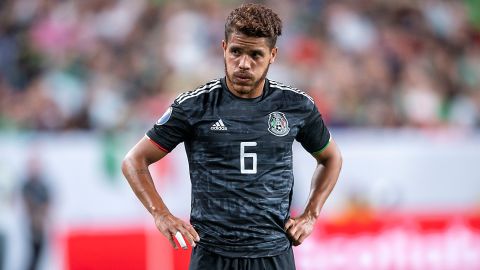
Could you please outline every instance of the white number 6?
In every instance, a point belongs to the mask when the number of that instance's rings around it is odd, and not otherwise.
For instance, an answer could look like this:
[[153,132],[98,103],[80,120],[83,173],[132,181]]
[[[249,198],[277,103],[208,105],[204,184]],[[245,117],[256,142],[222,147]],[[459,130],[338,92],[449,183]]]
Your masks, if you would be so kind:
[[[255,153],[245,153],[245,147],[257,146],[257,142],[241,142],[240,145],[240,153],[241,173],[244,174],[256,174],[257,172],[257,154]],[[250,169],[245,169],[245,158],[251,158],[253,159],[252,163],[254,168]]]

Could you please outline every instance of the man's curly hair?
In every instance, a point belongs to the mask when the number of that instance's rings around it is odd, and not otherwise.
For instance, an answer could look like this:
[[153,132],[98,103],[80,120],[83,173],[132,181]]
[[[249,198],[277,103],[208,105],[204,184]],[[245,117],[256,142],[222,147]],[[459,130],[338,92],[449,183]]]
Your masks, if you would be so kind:
[[259,4],[249,3],[250,4],[245,4],[233,10],[226,19],[225,28],[225,40],[227,43],[232,33],[239,32],[251,37],[263,37],[267,38],[271,49],[274,47],[276,43],[277,37],[281,35],[282,29],[282,22],[278,15],[269,8]]

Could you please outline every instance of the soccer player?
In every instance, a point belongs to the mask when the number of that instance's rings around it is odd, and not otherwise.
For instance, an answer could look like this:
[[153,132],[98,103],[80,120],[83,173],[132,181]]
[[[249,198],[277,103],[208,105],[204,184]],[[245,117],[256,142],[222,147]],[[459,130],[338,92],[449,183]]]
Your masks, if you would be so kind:
[[[170,242],[173,247],[178,248],[174,239],[183,236],[193,247],[189,269],[295,269],[292,246],[301,244],[311,233],[320,211],[336,182],[341,168],[341,155],[311,97],[299,90],[266,78],[269,66],[277,56],[276,40],[282,30],[281,20],[270,8],[255,4],[246,4],[230,12],[225,25],[225,38],[222,42],[225,66],[225,77],[213,80],[192,91],[179,95],[165,113],[136,145],[127,154],[122,165],[122,170],[135,194],[152,215],[158,229]],[[172,215],[155,189],[148,167],[174,149],[180,142],[184,142],[189,163],[192,192],[190,224]],[[297,140],[318,162],[312,180],[310,196],[302,214],[296,217],[289,217],[293,184],[292,159],[292,140]]]

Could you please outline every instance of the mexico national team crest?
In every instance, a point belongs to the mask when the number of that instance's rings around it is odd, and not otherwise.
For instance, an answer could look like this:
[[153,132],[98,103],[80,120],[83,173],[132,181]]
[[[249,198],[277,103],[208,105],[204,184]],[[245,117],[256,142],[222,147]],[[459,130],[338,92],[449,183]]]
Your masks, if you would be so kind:
[[280,112],[273,112],[269,114],[268,125],[268,131],[274,135],[277,136],[283,136],[287,135],[290,129],[288,126],[288,122],[284,113]]

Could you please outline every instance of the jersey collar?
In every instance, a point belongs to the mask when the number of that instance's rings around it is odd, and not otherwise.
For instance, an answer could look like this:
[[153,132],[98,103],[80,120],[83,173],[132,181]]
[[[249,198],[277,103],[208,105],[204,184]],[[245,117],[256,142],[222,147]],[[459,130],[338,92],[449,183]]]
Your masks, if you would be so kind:
[[259,102],[263,100],[268,94],[270,91],[270,83],[268,79],[266,77],[264,87],[262,93],[259,97],[253,98],[242,98],[235,95],[230,91],[226,83],[226,77],[224,77],[220,79],[223,90],[231,97],[234,99],[243,101],[248,102]]

